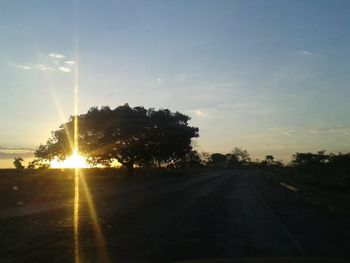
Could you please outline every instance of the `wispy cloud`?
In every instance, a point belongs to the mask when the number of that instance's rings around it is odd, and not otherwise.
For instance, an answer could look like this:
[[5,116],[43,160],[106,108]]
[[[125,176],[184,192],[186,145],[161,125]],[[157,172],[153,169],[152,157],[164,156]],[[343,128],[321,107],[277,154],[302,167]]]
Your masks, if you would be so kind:
[[32,151],[36,150],[34,148],[26,147],[10,147],[0,146],[0,151]]
[[74,65],[75,63],[75,61],[71,60],[67,61],[66,61],[63,63],[70,65]]
[[311,51],[307,50],[301,50],[297,51],[297,53],[298,54],[305,57],[311,57],[315,56],[315,53]]
[[61,66],[57,68],[60,70],[60,71],[68,73],[71,72],[71,69],[66,67]]
[[306,55],[312,55],[313,53],[309,51],[305,50],[300,51],[301,54]]
[[28,158],[33,157],[33,155],[34,149],[27,148],[23,148],[5,147],[1,147],[0,145],[0,159],[11,159],[19,156],[23,158]]
[[33,67],[36,67],[34,68],[40,71],[54,71],[54,70],[53,68],[43,64],[37,64]]
[[15,67],[22,70],[32,70],[36,71],[55,72],[59,72],[70,73],[75,64],[75,60],[69,59],[65,60],[66,56],[62,54],[58,53],[49,53],[42,59],[42,63],[38,64],[25,64],[27,65],[19,64],[13,64],[11,65]]
[[15,67],[20,69],[27,70],[31,70],[31,67],[26,65],[14,64],[13,64]]
[[309,132],[314,134],[327,133],[335,133],[344,132],[345,135],[349,134],[350,130],[350,127],[347,127],[341,124],[339,124],[332,127],[326,127],[310,129]]
[[51,53],[50,52],[49,57],[59,59],[64,59],[65,57],[66,56],[59,53]]
[[188,112],[191,113],[198,117],[204,117],[208,115],[208,112],[206,112],[200,109],[195,109],[197,110],[192,110]]
[[295,134],[295,130],[288,130],[284,132],[283,135],[288,136]]
[[276,131],[281,129],[281,127],[275,126],[269,128],[266,130],[271,131]]

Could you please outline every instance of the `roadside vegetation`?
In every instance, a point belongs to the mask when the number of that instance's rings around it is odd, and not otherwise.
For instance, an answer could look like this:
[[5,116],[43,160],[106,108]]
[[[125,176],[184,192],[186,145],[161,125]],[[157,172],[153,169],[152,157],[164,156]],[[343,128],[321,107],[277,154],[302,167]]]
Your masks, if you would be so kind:
[[[297,189],[297,194],[317,205],[337,214],[345,214],[350,215],[350,153],[326,154],[325,150],[317,153],[297,153],[293,155],[292,160],[289,164],[284,164],[280,161],[276,161],[273,155],[268,155],[262,160],[252,160],[248,152],[242,148],[235,147],[231,152],[226,154],[216,153],[211,154],[204,152],[199,152],[194,149],[188,152],[180,162],[174,163],[164,166],[138,166],[134,168],[133,173],[136,177],[173,175],[176,176],[184,176],[193,174],[201,171],[210,169],[214,170],[221,169],[261,169],[268,180],[277,185],[286,184]],[[11,180],[15,179],[21,181],[23,177],[34,178],[57,178],[61,177],[68,178],[73,178],[71,169],[48,169],[47,165],[36,167],[39,169],[35,169],[31,163],[25,170],[20,157],[16,157],[14,164],[16,169],[1,169],[0,174],[1,178]],[[108,167],[84,169],[84,174],[89,177],[114,178],[122,178],[131,172],[124,166],[117,168]]]
[[[34,154],[35,158],[25,169],[22,157],[16,157],[13,162],[16,172],[6,171],[1,172],[16,174],[51,174],[43,171],[50,169],[50,162],[55,159],[63,160],[73,154],[77,143],[79,147],[79,152],[94,169],[87,169],[86,174],[104,175],[123,174],[185,174],[198,169],[241,169],[258,168],[263,169],[266,176],[274,182],[289,184],[314,197],[311,197],[321,203],[336,203],[341,204],[350,202],[350,153],[344,154],[340,153],[336,154],[320,151],[316,153],[297,153],[293,155],[291,163],[285,164],[272,155],[268,155],[262,160],[253,160],[247,150],[235,146],[230,153],[216,153],[198,152],[195,139],[199,136],[199,129],[189,125],[190,117],[179,112],[172,112],[167,109],[156,110],[152,108],[147,109],[141,106],[132,107],[127,104],[113,109],[107,106],[99,108],[95,107],[90,108],[87,113],[76,116],[71,116],[67,122],[60,125],[58,129],[52,132],[50,137],[45,144],[39,145]],[[121,165],[121,169],[114,169],[110,168],[116,161]],[[79,128],[77,134],[75,122],[77,118]]]
[[265,170],[265,175],[273,182],[277,184],[285,183],[297,189],[299,194],[313,203],[320,206],[324,207],[328,210],[340,214],[350,214],[350,153],[345,154],[341,153],[335,154],[331,153],[327,154],[324,150],[316,153],[298,153],[294,154],[291,162],[287,166],[270,167]]

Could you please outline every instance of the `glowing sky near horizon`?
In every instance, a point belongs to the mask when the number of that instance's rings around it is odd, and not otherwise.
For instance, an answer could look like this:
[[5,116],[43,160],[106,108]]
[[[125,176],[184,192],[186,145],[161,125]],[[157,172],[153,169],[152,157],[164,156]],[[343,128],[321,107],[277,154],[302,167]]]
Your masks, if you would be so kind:
[[192,118],[191,124],[200,127],[199,149],[211,152],[228,152],[235,146],[246,148],[256,159],[273,153],[277,159],[286,159],[297,151],[315,151],[324,149],[333,152],[350,152],[350,66],[350,1],[116,1],[24,1],[0,1],[0,95],[0,167],[11,166],[12,153],[24,148],[33,148],[47,140],[51,131],[55,129],[74,112],[73,98],[75,41],[78,28],[80,43],[80,99],[79,112],[86,112],[89,107],[107,105],[114,107],[127,103],[133,106],[164,108],[189,114]]

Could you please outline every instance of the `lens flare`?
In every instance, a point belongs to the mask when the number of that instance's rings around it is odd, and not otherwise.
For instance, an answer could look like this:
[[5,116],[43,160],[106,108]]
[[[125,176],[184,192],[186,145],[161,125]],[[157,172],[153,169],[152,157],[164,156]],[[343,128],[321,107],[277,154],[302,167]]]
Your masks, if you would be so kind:
[[99,218],[87,183],[82,168],[86,168],[89,166],[83,156],[79,155],[79,136],[78,113],[78,102],[79,80],[79,45],[77,40],[76,61],[75,65],[74,88],[74,137],[73,144],[74,142],[73,155],[65,161],[70,160],[71,164],[75,169],[75,180],[74,203],[74,213],[73,217],[74,227],[74,243],[75,259],[75,263],[80,263],[79,231],[79,215],[80,203],[79,194],[80,196],[79,185],[81,184],[88,210],[92,223],[93,230],[95,235],[96,244],[98,251],[99,255],[99,262],[109,263],[110,260],[105,241],[98,218]]
[[81,169],[76,168],[75,170],[74,195],[74,199],[73,222],[74,242],[74,249],[75,259],[75,263],[80,263],[79,250],[79,234],[78,236],[79,230],[79,170]]
[[73,169],[88,168],[91,166],[86,162],[85,158],[76,152],[73,153],[73,154],[66,159],[62,161],[61,161],[56,158],[53,160],[52,160],[50,164],[51,168],[64,168]]
[[79,182],[81,170],[79,166],[84,164],[84,159],[79,154],[78,130],[78,90],[79,86],[78,85],[79,81],[78,80],[79,62],[78,55],[79,49],[78,51],[79,45],[77,41],[76,52],[76,63],[74,69],[74,128],[74,148],[72,158],[72,162],[76,164],[75,171],[75,175],[74,208],[73,223],[74,239],[75,263],[80,263],[79,242],[79,194],[80,196],[79,188],[80,182]]

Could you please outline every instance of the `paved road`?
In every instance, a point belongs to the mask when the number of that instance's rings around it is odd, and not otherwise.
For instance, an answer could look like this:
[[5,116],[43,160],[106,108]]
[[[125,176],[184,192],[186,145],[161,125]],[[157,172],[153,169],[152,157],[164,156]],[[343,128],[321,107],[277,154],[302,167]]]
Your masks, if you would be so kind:
[[[292,192],[268,182],[259,171],[245,170],[206,171],[192,176],[165,176],[133,178],[122,180],[115,180],[108,178],[89,183],[108,255],[112,262],[172,262],[190,259],[211,258],[264,257],[349,257],[350,233],[346,219],[337,218],[319,210],[301,200]],[[72,205],[71,198],[61,207],[54,206],[51,210],[45,205],[46,212],[37,209],[35,214],[13,213],[1,219],[0,237],[2,246],[6,245],[6,250],[0,253],[0,261],[19,262],[74,262],[74,252],[72,234]],[[80,256],[81,262],[98,262],[99,251],[96,247],[95,234],[86,199],[81,194],[79,236]]]

